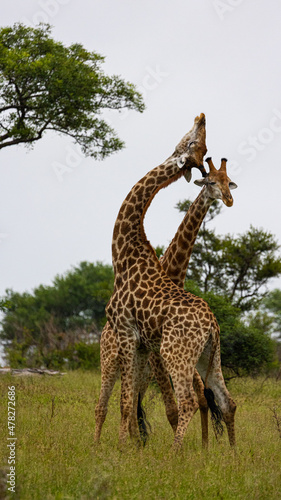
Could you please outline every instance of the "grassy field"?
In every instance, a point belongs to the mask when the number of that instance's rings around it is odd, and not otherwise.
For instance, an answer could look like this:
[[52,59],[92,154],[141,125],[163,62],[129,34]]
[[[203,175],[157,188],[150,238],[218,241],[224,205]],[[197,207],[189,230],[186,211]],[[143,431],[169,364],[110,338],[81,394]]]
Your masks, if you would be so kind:
[[145,449],[137,449],[131,442],[125,451],[118,450],[119,404],[120,386],[116,385],[102,436],[102,443],[97,448],[93,442],[95,405],[98,398],[100,383],[100,374],[71,372],[61,377],[12,377],[8,375],[0,377],[1,399],[0,430],[1,434],[0,453],[1,458],[0,499],[5,498],[3,482],[7,479],[9,449],[7,445],[7,396],[9,384],[16,387],[16,492],[10,498],[24,500],[42,500],[143,499],[209,499],[281,499],[281,383],[271,379],[235,380],[228,386],[238,405],[236,420],[237,438],[237,452],[229,449],[226,433],[219,443],[215,441],[211,428],[209,452],[201,451],[200,416],[196,414],[187,431],[182,451],[176,457],[170,452],[173,436],[165,417],[161,396],[154,387],[150,388],[145,401],[147,416],[152,426],[152,433]]

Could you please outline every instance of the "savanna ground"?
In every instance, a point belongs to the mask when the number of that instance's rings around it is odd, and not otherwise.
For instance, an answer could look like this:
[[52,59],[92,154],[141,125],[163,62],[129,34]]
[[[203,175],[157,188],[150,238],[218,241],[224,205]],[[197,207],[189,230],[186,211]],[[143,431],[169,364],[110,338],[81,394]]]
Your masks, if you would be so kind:
[[182,451],[176,457],[170,452],[173,436],[166,419],[160,393],[151,385],[145,400],[146,414],[152,426],[152,433],[145,449],[137,449],[131,442],[124,452],[118,449],[119,403],[120,387],[118,383],[111,398],[108,415],[103,429],[101,446],[96,446],[93,441],[94,425],[94,409],[99,395],[100,375],[88,372],[70,372],[60,377],[41,376],[19,377],[4,375],[0,377],[1,402],[0,415],[1,449],[0,499],[9,498],[4,492],[8,469],[7,426],[7,402],[8,386],[14,385],[16,389],[16,493],[10,496],[16,500],[47,500],[140,499],[144,500],[165,499],[281,499],[281,383],[269,378],[231,380],[229,388],[238,406],[236,417],[237,441],[237,451],[229,449],[226,433],[220,442],[216,442],[211,428],[209,452],[201,451],[200,416],[197,412],[187,431]]

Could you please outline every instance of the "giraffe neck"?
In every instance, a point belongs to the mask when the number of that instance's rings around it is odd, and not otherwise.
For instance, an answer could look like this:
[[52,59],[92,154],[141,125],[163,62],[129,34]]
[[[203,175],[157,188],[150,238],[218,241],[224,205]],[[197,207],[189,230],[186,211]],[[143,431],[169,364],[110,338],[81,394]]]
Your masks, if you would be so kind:
[[159,190],[165,187],[176,180],[183,175],[187,167],[187,162],[182,169],[179,168],[173,154],[168,160],[146,174],[131,190],[122,204],[114,227],[112,245],[112,257],[115,275],[123,271],[125,262],[127,266],[129,258],[131,266],[139,257],[139,250],[141,249],[151,256],[156,259],[155,253],[148,241],[145,234],[143,223],[146,212],[151,202]]
[[204,187],[196,199],[190,207],[178,229],[176,234],[166,251],[161,261],[161,264],[164,270],[174,283],[183,288],[187,269],[195,241],[203,220],[213,200],[209,198]]

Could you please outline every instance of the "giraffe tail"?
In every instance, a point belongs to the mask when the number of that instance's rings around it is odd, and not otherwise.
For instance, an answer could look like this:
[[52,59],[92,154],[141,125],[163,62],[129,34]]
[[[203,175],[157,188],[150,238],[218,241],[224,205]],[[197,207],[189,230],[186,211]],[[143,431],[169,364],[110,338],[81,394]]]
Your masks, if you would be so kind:
[[215,354],[219,341],[219,331],[217,328],[213,328],[211,331],[212,346],[210,356],[209,363],[205,379],[204,395],[206,399],[209,408],[211,412],[211,418],[216,439],[223,434],[224,429],[222,424],[223,420],[223,414],[221,409],[215,400],[215,396],[211,388],[207,388],[207,379],[211,369],[213,362]]
[[149,431],[151,431],[151,427],[146,417],[145,411],[141,403],[141,399],[140,392],[138,396],[137,417],[139,430],[141,439],[144,447],[146,443],[149,435]]
[[217,437],[222,435],[224,429],[222,423],[223,419],[223,415],[220,407],[217,405],[213,391],[209,388],[204,387],[204,395],[207,401],[208,406],[211,412],[211,418],[213,425],[215,435],[217,439],[219,438]]

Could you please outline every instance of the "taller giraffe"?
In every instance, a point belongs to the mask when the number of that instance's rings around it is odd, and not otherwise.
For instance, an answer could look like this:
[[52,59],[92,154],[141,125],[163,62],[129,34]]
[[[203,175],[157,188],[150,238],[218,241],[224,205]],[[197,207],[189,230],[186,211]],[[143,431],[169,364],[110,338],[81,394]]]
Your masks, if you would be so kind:
[[172,377],[179,408],[179,419],[174,442],[174,446],[180,446],[186,429],[192,415],[194,405],[191,389],[194,370],[197,363],[201,376],[213,391],[221,408],[231,444],[235,444],[234,425],[235,405],[225,386],[220,365],[219,328],[214,316],[205,301],[179,289],[166,275],[160,265],[152,248],[146,238],[143,221],[147,209],[156,193],[162,188],[178,179],[194,166],[200,166],[205,152],[205,118],[203,114],[196,118],[191,132],[184,137],[180,144],[185,146],[186,154],[179,159],[176,152],[165,162],[151,171],[135,185],[123,203],[118,215],[113,234],[112,252],[115,275],[115,283],[114,292],[107,307],[107,314],[109,321],[117,336],[121,370],[121,411],[120,440],[124,440],[128,434],[134,399],[138,387],[139,367],[145,365],[150,351],[159,351],[164,360],[166,368]]
[[[226,160],[222,160],[221,168],[216,171],[211,158],[207,158],[210,173],[203,179],[195,181],[198,186],[204,186],[197,198],[192,204],[179,227],[175,236],[160,261],[165,272],[178,286],[183,287],[187,268],[195,241],[203,220],[210,206],[215,199],[221,199],[225,205],[231,206],[233,201],[228,190],[238,187],[227,177],[226,166]],[[113,331],[107,323],[102,333],[100,348],[102,384],[99,401],[96,407],[96,418],[95,441],[99,440],[102,426],[106,417],[108,401],[119,372],[119,360],[116,339]],[[158,353],[152,353],[149,360],[152,365],[155,376],[162,393],[168,419],[175,433],[178,419],[177,407],[167,372]],[[193,384],[197,394],[201,416],[202,432],[202,446],[208,446],[208,411],[204,394],[204,386],[196,369]],[[146,376],[143,380],[142,397],[148,385],[150,374],[146,370]]]

